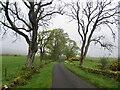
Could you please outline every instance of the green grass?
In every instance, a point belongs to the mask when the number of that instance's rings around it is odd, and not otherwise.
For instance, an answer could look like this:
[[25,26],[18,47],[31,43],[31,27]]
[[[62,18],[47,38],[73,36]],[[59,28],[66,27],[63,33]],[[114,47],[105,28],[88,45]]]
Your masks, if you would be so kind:
[[[19,75],[22,70],[21,69],[24,65],[25,67],[26,59],[27,61],[27,56],[0,56],[1,59],[2,57],[2,83],[5,84],[6,84],[12,81],[15,77],[19,76]],[[39,59],[37,56],[35,59],[35,65],[38,64],[39,64]],[[5,74],[6,72],[6,76]]]
[[[83,66],[88,67],[92,68],[90,67],[95,68],[101,63],[99,62],[101,58],[86,58],[84,61]],[[117,58],[109,58],[107,59],[108,63],[107,65],[109,65],[113,62],[117,61]]]
[[64,64],[66,68],[67,68],[74,73],[79,76],[83,78],[87,81],[99,88],[118,88],[118,82],[117,82],[113,80],[108,78],[101,75],[90,73],[84,71],[77,67],[73,65],[68,64]]
[[[27,56],[2,56],[2,83],[5,84],[9,82],[18,75],[23,65],[24,66],[25,65],[26,57]],[[6,76],[5,74],[6,71]]]
[[[93,57],[95,58],[88,57],[86,58],[85,59],[83,63],[84,68],[85,67],[94,68],[98,68],[98,66],[100,63],[99,64],[100,58],[97,58]],[[106,66],[107,67],[108,66],[113,62],[117,61],[117,58],[109,58],[107,59],[108,63]],[[79,61],[73,61],[74,64],[79,64]]]
[[19,86],[18,88],[50,88],[51,87],[52,77],[52,70],[54,64],[55,64],[53,61],[52,63],[45,65],[42,69],[41,67],[40,73],[33,75],[31,79],[27,80],[27,84],[23,86]]
[[[19,76],[22,71],[22,69],[21,69],[25,64],[27,57],[25,56],[0,56],[1,59],[2,57],[2,83],[3,85],[6,84],[10,83],[13,79]],[[33,75],[32,76],[29,80],[25,81],[27,82],[27,84],[23,86],[18,86],[21,88],[32,88],[30,87],[35,88],[48,88],[52,85],[50,85],[52,81],[51,78],[52,80],[52,68],[54,64],[55,63],[51,63],[44,66],[44,67],[40,69],[40,73],[37,73]],[[40,62],[38,57],[36,57],[35,60],[35,64],[37,64],[37,66]],[[48,60],[45,61],[44,59],[43,63],[47,62]],[[5,70],[6,72],[6,78],[5,75]]]

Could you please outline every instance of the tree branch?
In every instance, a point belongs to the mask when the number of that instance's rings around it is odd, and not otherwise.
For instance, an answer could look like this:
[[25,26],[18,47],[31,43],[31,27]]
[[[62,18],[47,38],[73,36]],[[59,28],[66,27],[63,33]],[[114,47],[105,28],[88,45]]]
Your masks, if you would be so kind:
[[6,6],[4,7],[5,11],[5,15],[8,21],[11,26],[12,30],[23,36],[26,40],[29,45],[30,42],[28,36],[22,32],[17,29],[17,28],[13,23],[9,16],[8,12],[8,8],[9,2],[6,2]]
[[109,43],[103,43],[98,39],[92,39],[91,42],[94,41],[96,45],[98,42],[101,46],[102,47],[103,47],[112,52],[112,48],[115,47],[113,44]]
[[51,0],[49,3],[43,4],[42,3],[41,7],[47,6],[52,4],[53,0]]
[[25,5],[30,9],[30,7],[27,3],[27,2],[24,1],[26,0],[22,0]]

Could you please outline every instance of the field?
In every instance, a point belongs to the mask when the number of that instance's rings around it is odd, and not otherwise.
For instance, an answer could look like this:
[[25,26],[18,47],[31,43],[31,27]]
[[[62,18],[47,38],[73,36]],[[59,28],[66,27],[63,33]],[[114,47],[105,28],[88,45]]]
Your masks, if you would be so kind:
[[[25,64],[27,57],[25,56],[1,56],[2,58],[2,84],[4,85],[10,83],[12,80],[20,75],[20,72],[22,72],[22,68]],[[44,67],[40,69],[40,73],[35,73],[37,74],[32,75],[32,77],[26,81],[26,85],[22,86],[18,86],[18,88],[28,88],[33,87],[33,88],[37,87],[46,88],[44,87],[49,87],[51,86],[52,76],[52,67],[54,64],[55,63],[52,63],[48,64]],[[40,58],[36,57],[35,62],[35,64],[39,64],[39,59]],[[38,83],[37,81],[38,79]]]
[[5,84],[11,82],[11,80],[18,76],[20,72],[22,67],[24,66],[26,60],[26,56],[2,56],[2,83]]
[[[83,64],[83,66],[91,68],[97,68],[99,64],[100,65],[101,64],[100,61],[102,58],[88,57],[90,58],[86,58]],[[106,67],[110,65],[112,63],[117,61],[119,59],[115,58],[108,58],[107,61]],[[73,62],[77,64],[80,62]]]
[[[64,64],[66,68],[67,68],[74,73],[79,76],[86,80],[92,84],[98,87],[99,88],[118,88],[118,82],[109,78],[105,77],[102,75],[95,74],[87,72],[86,72],[75,66],[76,65],[80,64],[79,63],[79,61],[72,61],[74,62],[64,63]],[[100,58],[86,58],[83,65],[85,67],[94,68],[98,68],[98,66],[100,63],[99,64]],[[108,64],[105,66],[107,67],[113,62],[117,61],[117,59],[113,58],[109,58],[108,60]]]

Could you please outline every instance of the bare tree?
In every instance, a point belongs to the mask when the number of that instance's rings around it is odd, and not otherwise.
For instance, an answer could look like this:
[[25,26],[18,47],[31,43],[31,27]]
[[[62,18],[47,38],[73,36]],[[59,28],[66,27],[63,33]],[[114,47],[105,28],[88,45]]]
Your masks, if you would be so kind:
[[113,29],[112,28],[113,25],[116,24],[117,24],[116,17],[116,16],[118,13],[117,9],[117,5],[112,5],[112,4],[111,0],[97,0],[93,2],[94,1],[89,0],[86,2],[81,2],[78,0],[75,2],[74,2],[67,4],[70,12],[66,14],[72,18],[72,20],[75,20],[77,24],[78,29],[77,29],[81,39],[82,43],[81,47],[80,60],[80,65],[84,64],[83,63],[84,58],[85,58],[89,48],[90,44],[90,43],[94,41],[96,45],[97,44],[99,43],[102,47],[109,49],[110,51],[113,46],[113,44],[106,42],[102,42],[105,37],[105,36],[102,35],[95,38],[93,37],[93,33],[94,34],[96,30],[101,29],[102,26],[106,25],[111,32],[113,36],[113,38],[115,38],[115,34]]
[[40,1],[34,0],[22,0],[23,5],[23,7],[19,5],[22,5],[16,2],[11,2],[8,0],[5,1],[7,2],[0,1],[0,3],[3,9],[2,13],[3,15],[1,21],[0,19],[0,23],[4,26],[4,28],[7,33],[6,29],[9,28],[8,30],[10,30],[10,29],[15,32],[15,33],[20,35],[23,36],[28,44],[29,47],[28,52],[28,56],[26,64],[26,66],[30,68],[34,67],[34,58],[36,53],[38,49],[38,41],[37,43],[38,37],[37,38],[38,33],[38,29],[39,30],[41,26],[43,27],[49,24],[49,20],[51,19],[53,14],[58,13],[62,14],[62,10],[61,7],[55,7],[58,6],[54,4],[53,0],[38,0]]

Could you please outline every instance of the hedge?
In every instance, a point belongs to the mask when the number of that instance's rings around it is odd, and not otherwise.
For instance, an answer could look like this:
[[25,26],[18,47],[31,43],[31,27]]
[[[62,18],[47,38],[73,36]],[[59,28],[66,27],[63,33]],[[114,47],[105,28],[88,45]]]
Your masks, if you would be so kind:
[[79,61],[79,58],[75,57],[72,57],[67,60],[71,62],[74,61]]
[[118,62],[113,62],[109,67],[111,70],[116,71],[120,71],[120,61],[116,61]]
[[120,77],[119,79],[120,75],[120,71],[115,71],[107,70],[103,70],[92,68],[85,67],[81,66],[76,66],[87,72],[92,73],[103,75],[103,76],[108,77],[120,82]]

